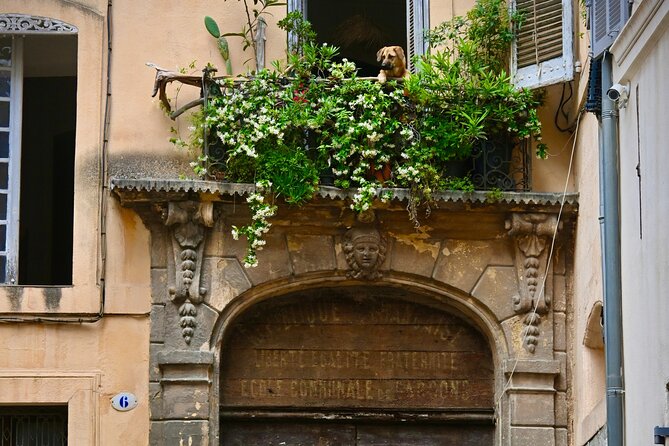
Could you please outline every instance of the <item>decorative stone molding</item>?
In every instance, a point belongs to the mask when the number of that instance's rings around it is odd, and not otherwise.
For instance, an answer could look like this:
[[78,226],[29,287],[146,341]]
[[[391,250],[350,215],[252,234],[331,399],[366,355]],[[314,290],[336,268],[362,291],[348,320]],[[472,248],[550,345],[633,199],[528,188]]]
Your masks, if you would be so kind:
[[23,34],[46,33],[74,34],[78,33],[78,29],[74,26],[58,20],[45,17],[34,16],[19,14],[0,14],[0,34]]
[[549,312],[551,301],[550,297],[545,291],[546,275],[548,271],[548,246],[558,224],[556,214],[522,213],[514,213],[510,220],[506,220],[506,228],[509,235],[515,238],[516,251],[515,260],[517,272],[519,279],[519,294],[512,296],[512,302],[514,310],[519,315],[525,314],[523,322],[525,326],[523,331],[524,347],[531,353],[535,352],[540,332],[538,327],[541,321],[541,316]]
[[350,269],[347,273],[348,277],[356,279],[363,279],[374,280],[383,277],[378,268],[384,263],[387,247],[387,243],[385,238],[375,228],[369,227],[361,227],[348,230],[344,238],[344,247],[345,257]]
[[182,328],[182,335],[186,343],[189,344],[197,325],[197,305],[202,303],[208,290],[200,284],[205,236],[205,227],[213,227],[214,221],[213,202],[184,201],[182,202],[169,202],[167,208],[163,213],[164,224],[172,229],[172,245],[174,268],[174,273],[170,280],[171,284],[168,289],[170,300],[179,306],[180,324]]

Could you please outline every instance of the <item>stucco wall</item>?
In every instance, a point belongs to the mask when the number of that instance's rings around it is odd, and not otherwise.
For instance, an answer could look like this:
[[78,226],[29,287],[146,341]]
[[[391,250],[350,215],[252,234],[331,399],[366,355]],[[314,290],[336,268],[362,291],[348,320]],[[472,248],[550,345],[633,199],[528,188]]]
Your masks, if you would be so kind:
[[[666,2],[645,0],[635,11],[625,29],[612,48],[614,59],[614,81],[628,85],[630,89],[630,99],[626,108],[620,110],[619,130],[621,190],[621,227],[625,402],[625,435],[628,444],[641,444],[650,440],[654,425],[666,425],[666,385],[669,380],[669,358],[667,354],[669,331],[666,321],[669,305],[666,295],[666,270],[669,265],[668,236],[663,224],[669,214],[669,204],[665,196],[669,181],[666,174],[669,164],[666,154],[666,142],[669,138],[666,114],[666,105],[669,98],[665,84],[669,74],[669,67],[666,62],[669,58],[669,6]],[[638,164],[640,177],[636,175]]]
[[[7,0],[2,3],[2,12],[54,18],[75,26],[78,30],[77,71],[77,120],[75,174],[73,284],[65,287],[1,287],[0,292],[0,313],[4,323],[0,324],[0,338],[3,347],[0,356],[0,404],[69,404],[69,444],[85,445],[104,444],[146,444],[148,440],[148,350],[150,295],[148,259],[148,234],[137,216],[129,212],[115,213],[113,202],[105,228],[100,223],[102,197],[101,178],[102,134],[104,110],[106,51],[105,33],[107,1],[87,1]],[[142,402],[133,412],[121,413],[111,409],[110,398],[120,391],[132,391]],[[103,294],[100,283],[102,263],[102,231],[108,238],[106,256],[110,260],[105,279],[108,285]],[[93,323],[105,299],[105,317]],[[18,322],[37,319],[52,323]]]
[[[595,303],[602,300],[602,265],[600,257],[599,214],[599,143],[598,138],[599,124],[594,114],[584,114],[581,120],[575,156],[575,175],[581,200],[575,246],[573,291],[574,301],[574,329],[571,333],[571,343],[574,355],[573,369],[574,385],[572,393],[573,403],[574,437],[576,445],[584,445],[606,422],[605,397],[605,369],[603,344],[595,348],[585,345],[586,328],[588,323],[588,318],[593,310]],[[601,330],[590,335],[602,336]]]
[[[54,325],[13,323],[0,325],[0,338],[5,349],[0,350],[0,403],[78,402],[72,410],[83,410],[91,419],[78,424],[74,415],[70,430],[77,444],[144,444],[148,443],[149,405],[156,393],[149,397],[150,365],[150,340],[161,339],[159,330],[150,331],[149,314],[166,288],[155,291],[163,276],[157,275],[150,254],[164,240],[153,238],[135,211],[121,207],[102,185],[101,166],[106,160],[109,175],[124,177],[174,177],[191,174],[187,154],[168,143],[172,125],[187,133],[188,120],[170,121],[159,108],[157,100],[150,97],[155,71],[144,64],[149,61],[168,69],[178,69],[195,60],[198,70],[210,61],[222,66],[215,42],[204,29],[202,19],[206,14],[215,17],[223,31],[239,31],[243,12],[241,2],[154,0],[144,1],[114,0],[110,19],[112,24],[109,130],[107,152],[103,154],[103,132],[107,76],[107,1],[3,0],[2,11],[57,18],[78,27],[78,70],[73,287],[56,288],[8,287],[0,288],[0,314],[11,317],[69,318],[72,323]],[[543,114],[547,142],[556,156],[546,161],[534,161],[537,190],[561,191],[564,184],[568,136],[550,130],[559,89],[551,88]],[[405,261],[391,266],[406,275],[424,273],[441,253],[441,241],[423,242],[403,218],[401,229],[390,228]],[[556,397],[546,405],[566,409],[547,413],[554,419],[525,422],[530,430],[538,423],[557,428],[553,441],[563,445],[567,439],[566,380],[560,380]],[[283,15],[278,12],[269,20],[267,60],[279,59],[284,55],[285,35],[274,25]],[[429,17],[433,25],[455,14],[463,14],[470,2],[452,0],[448,2],[434,2]],[[558,295],[563,296],[558,318],[544,322],[551,333],[554,326],[564,336],[568,324],[566,296],[569,292],[564,267]],[[109,398],[120,390],[136,393],[141,403],[133,412],[120,413],[110,409]],[[511,277],[513,264],[507,252],[502,261],[488,269],[481,283],[495,283],[495,276]],[[241,246],[220,235],[208,255],[217,256],[225,249],[228,257],[240,257]],[[542,343],[544,360],[555,352],[560,364],[566,365],[566,339],[561,337],[557,348]],[[239,73],[249,54],[242,54],[239,40],[230,38],[233,69]],[[469,278],[470,270],[459,280],[468,294],[487,266],[487,262]],[[463,243],[452,241],[446,247],[450,256],[468,256]],[[76,323],[78,317],[96,318],[104,296],[104,317],[96,323]],[[178,98],[182,104],[198,95],[196,88],[184,87]],[[277,264],[271,274],[287,273],[288,264]],[[262,282],[262,270],[248,273],[252,281]],[[502,293],[508,290],[490,285],[491,293]],[[516,323],[508,332],[518,332],[522,327]],[[509,311],[507,299],[501,311]],[[100,283],[104,274],[104,295]],[[228,235],[228,227],[218,229]],[[103,271],[102,255],[107,261]]]

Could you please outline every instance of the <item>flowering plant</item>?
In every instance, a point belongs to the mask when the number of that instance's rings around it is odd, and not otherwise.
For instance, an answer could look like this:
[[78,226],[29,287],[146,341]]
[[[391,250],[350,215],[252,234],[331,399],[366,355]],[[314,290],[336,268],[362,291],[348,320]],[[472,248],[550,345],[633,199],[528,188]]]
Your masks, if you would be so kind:
[[277,208],[275,205],[271,205],[265,202],[265,197],[263,193],[268,190],[271,184],[266,181],[262,181],[256,184],[256,192],[250,193],[246,200],[249,206],[252,216],[252,220],[250,224],[239,227],[232,225],[232,236],[234,240],[238,240],[241,235],[247,238],[247,252],[243,261],[245,267],[256,267],[258,263],[257,256],[257,251],[261,251],[265,243],[263,235],[268,232],[271,226],[267,219],[275,215]]
[[[410,218],[416,220],[416,204],[429,201],[433,191],[456,188],[474,189],[468,178],[454,178],[449,172],[449,162],[469,157],[477,143],[502,138],[514,142],[530,138],[540,139],[540,125],[536,111],[541,102],[532,91],[516,90],[503,70],[506,53],[513,37],[510,18],[502,0],[480,0],[467,17],[458,17],[428,33],[430,51],[416,60],[419,71],[405,80],[382,84],[373,79],[357,77],[355,64],[346,60],[336,61],[337,47],[315,44],[313,32],[306,21],[292,13],[280,24],[288,30],[299,31],[300,50],[289,53],[286,67],[275,66],[273,70],[261,70],[245,78],[216,80],[217,92],[194,118],[194,146],[209,140],[208,155],[195,162],[197,172],[203,176],[260,184],[258,191],[247,198],[253,216],[251,225],[233,229],[233,236],[246,236],[248,247],[245,263],[248,267],[257,264],[256,252],[263,244],[262,236],[269,228],[268,220],[276,209],[265,202],[269,194],[290,204],[301,204],[313,197],[325,172],[333,176],[335,186],[356,189],[350,207],[359,212],[368,211],[375,199],[386,199],[377,192],[383,187],[405,187],[411,190]],[[545,147],[539,144],[536,154],[545,156]]]

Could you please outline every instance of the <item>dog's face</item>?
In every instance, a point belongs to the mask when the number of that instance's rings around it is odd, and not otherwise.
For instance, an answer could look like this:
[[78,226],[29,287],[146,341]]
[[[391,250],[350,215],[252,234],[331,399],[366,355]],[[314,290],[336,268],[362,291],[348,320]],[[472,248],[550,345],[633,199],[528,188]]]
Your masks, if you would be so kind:
[[381,63],[381,69],[385,70],[394,71],[404,70],[406,66],[406,58],[403,49],[399,46],[388,46],[380,49],[377,53],[377,61]]

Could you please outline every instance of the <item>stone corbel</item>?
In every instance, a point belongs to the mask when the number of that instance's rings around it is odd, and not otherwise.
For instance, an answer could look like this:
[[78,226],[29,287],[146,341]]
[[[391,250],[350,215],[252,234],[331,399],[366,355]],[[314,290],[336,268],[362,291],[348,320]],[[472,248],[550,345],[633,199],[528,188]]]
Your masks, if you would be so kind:
[[525,326],[523,330],[524,347],[531,353],[535,352],[540,332],[538,327],[541,321],[541,316],[549,313],[552,298],[547,294],[545,285],[547,280],[549,254],[551,240],[557,229],[558,222],[556,214],[522,213],[514,213],[506,223],[507,233],[515,239],[515,263],[518,276],[519,292],[511,298],[515,313],[525,316],[523,322]]
[[165,225],[171,228],[174,269],[174,273],[170,279],[171,284],[168,289],[170,300],[179,306],[180,325],[182,329],[182,335],[186,343],[189,344],[196,327],[197,306],[203,302],[208,289],[201,285],[201,272],[202,260],[205,242],[205,228],[212,227],[214,222],[213,202],[184,201],[182,202],[169,202],[166,210],[163,214],[163,220]]

